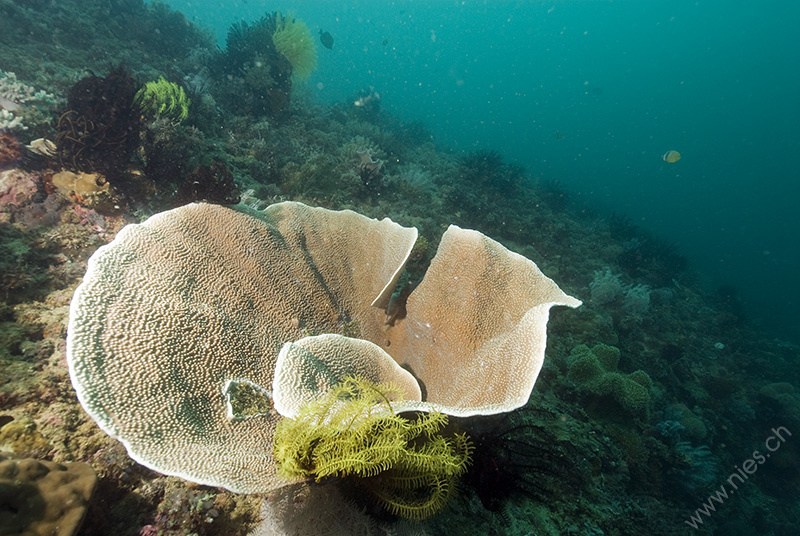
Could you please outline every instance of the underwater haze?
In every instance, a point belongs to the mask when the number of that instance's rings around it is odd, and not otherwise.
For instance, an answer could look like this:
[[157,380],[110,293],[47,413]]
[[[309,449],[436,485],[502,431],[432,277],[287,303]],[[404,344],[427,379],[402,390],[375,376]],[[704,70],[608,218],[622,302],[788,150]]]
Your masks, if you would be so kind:
[[743,3],[738,0],[0,0],[0,491],[0,535],[58,533],[64,536],[471,535],[800,535],[800,215],[800,68],[800,0]]
[[[252,21],[273,10],[289,10],[307,22],[315,35],[321,29],[333,34],[333,49],[319,48],[318,69],[307,83],[323,102],[341,101],[372,85],[382,97],[382,105],[405,121],[420,120],[433,133],[438,144],[460,152],[489,147],[524,167],[538,180],[556,182],[581,203],[605,217],[614,212],[676,243],[710,289],[725,285],[735,286],[749,317],[776,335],[797,340],[796,327],[800,319],[799,244],[800,155],[800,41],[796,40],[800,3],[777,0],[758,2],[711,0],[392,1],[378,0],[345,1],[173,0],[166,2],[197,23],[212,29],[223,47],[226,29],[236,20]],[[677,163],[666,163],[661,156],[672,149],[683,156]]]

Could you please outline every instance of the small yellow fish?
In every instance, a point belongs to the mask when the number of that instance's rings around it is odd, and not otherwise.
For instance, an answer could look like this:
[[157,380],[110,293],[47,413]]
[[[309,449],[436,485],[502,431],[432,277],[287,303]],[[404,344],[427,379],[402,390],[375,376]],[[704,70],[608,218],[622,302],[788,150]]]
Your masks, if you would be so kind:
[[663,160],[668,163],[674,163],[681,159],[681,154],[677,151],[673,150],[669,150],[663,154],[662,157]]

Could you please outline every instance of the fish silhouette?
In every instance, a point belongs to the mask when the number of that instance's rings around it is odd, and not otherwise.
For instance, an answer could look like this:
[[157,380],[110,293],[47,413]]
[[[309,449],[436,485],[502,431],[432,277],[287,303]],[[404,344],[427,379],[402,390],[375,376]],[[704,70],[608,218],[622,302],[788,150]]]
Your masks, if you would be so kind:
[[662,160],[668,163],[674,163],[681,159],[681,154],[677,151],[673,150],[669,150],[662,155]]
[[320,34],[320,40],[323,46],[329,49],[332,49],[334,41],[332,35],[328,32],[320,29],[319,36]]

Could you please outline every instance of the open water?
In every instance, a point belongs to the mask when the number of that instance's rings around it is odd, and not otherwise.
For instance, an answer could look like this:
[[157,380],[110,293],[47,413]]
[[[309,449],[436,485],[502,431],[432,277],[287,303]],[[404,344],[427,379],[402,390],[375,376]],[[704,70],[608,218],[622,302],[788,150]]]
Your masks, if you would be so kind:
[[[422,120],[441,145],[460,151],[491,147],[525,167],[535,179],[557,182],[579,201],[607,216],[614,211],[676,243],[709,287],[735,286],[750,318],[780,337],[797,340],[800,317],[800,210],[800,128],[800,39],[800,3],[783,0],[547,0],[543,1],[359,0],[355,1],[167,0],[190,19],[213,30],[223,46],[226,29],[237,20],[253,21],[274,10],[291,11],[314,31],[329,31],[335,40],[332,51],[319,46],[319,66],[307,83],[323,103],[345,100],[370,85],[382,96],[382,105],[405,121]],[[668,150],[679,151],[682,159],[672,164],[661,159]]]

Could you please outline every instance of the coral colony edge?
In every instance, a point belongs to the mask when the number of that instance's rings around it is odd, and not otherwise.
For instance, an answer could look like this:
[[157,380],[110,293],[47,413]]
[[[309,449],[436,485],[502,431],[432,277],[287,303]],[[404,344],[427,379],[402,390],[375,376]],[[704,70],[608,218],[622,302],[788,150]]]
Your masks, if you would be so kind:
[[[83,406],[106,432],[123,442],[132,458],[158,471],[243,493],[267,492],[292,482],[281,478],[272,451],[274,429],[347,378],[399,386],[397,400],[388,405],[373,404],[394,416],[410,410],[462,416],[510,411],[525,404],[542,365],[549,308],[554,305],[580,306],[579,301],[566,295],[531,262],[476,232],[449,228],[423,280],[408,298],[406,317],[388,326],[384,320],[394,285],[414,245],[417,232],[385,220],[371,220],[350,211],[336,212],[285,202],[266,208],[257,218],[213,205],[190,205],[153,216],[141,225],[127,226],[89,259],[89,269],[72,302],[66,352],[72,381]],[[443,440],[426,415],[409,417],[424,426],[404,441],[417,457],[424,455]],[[249,396],[262,395],[261,410],[245,415],[231,409],[240,405],[231,383],[250,385]],[[403,470],[391,456],[366,470],[365,477]],[[454,456],[463,458],[456,473],[464,472],[469,451],[464,434],[454,435]],[[451,486],[441,476],[430,483],[419,475],[420,487]],[[345,465],[332,475],[361,474]],[[299,457],[311,456],[324,448],[318,443]],[[432,461],[422,465],[429,470],[448,464]],[[351,415],[348,427],[359,426],[359,419]],[[383,429],[387,415],[370,429]],[[349,397],[339,395],[335,402],[346,404]],[[420,383],[427,389],[422,401]]]
[[351,54],[346,36],[311,23],[308,14],[274,10],[246,19],[232,18],[221,43],[163,3],[134,0],[0,1],[0,208],[0,535],[291,535],[684,534],[697,528],[709,534],[794,534],[798,517],[800,400],[797,346],[762,334],[750,322],[734,288],[706,291],[678,248],[621,215],[603,215],[491,149],[457,152],[437,144],[425,125],[394,116],[383,108],[392,88],[363,87],[333,105],[317,102],[309,88],[334,58]]

